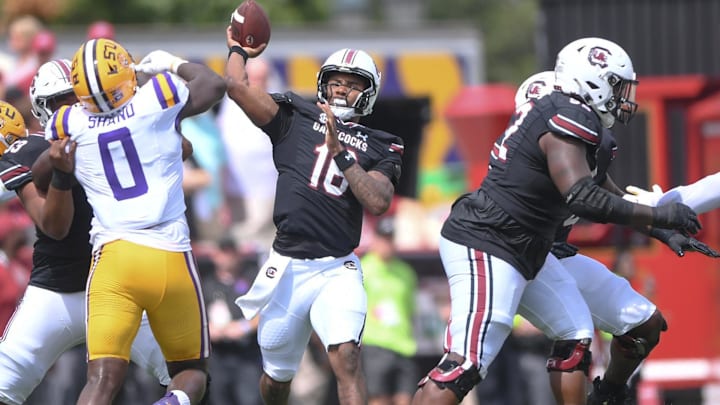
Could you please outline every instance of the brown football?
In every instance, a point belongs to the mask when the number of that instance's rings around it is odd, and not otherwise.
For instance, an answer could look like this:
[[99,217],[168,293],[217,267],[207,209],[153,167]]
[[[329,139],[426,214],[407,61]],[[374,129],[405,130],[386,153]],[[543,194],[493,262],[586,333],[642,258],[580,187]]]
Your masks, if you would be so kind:
[[260,4],[253,0],[245,0],[234,10],[231,16],[231,26],[233,39],[239,42],[244,47],[255,48],[261,45],[269,42],[271,33],[270,21],[267,14]]

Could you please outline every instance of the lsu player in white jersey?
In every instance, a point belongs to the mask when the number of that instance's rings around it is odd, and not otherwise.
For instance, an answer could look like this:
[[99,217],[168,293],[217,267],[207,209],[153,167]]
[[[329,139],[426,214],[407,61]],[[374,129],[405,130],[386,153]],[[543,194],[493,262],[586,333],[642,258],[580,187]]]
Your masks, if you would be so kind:
[[[66,197],[75,178],[83,187],[95,214],[90,235],[93,246],[93,260],[87,288],[87,313],[88,379],[77,404],[110,404],[121,386],[127,370],[130,346],[144,310],[163,353],[172,379],[167,394],[155,404],[198,404],[204,395],[207,381],[207,359],[210,354],[207,319],[197,269],[191,249],[182,188],[182,142],[178,127],[183,118],[205,111],[221,99],[225,91],[224,79],[204,65],[185,61],[164,51],[153,51],[136,66],[127,50],[108,38],[86,41],[77,51],[72,62],[73,89],[80,104],[61,107],[53,116],[46,129],[46,139],[55,140],[48,156],[54,168],[49,187],[60,191],[58,200]],[[146,84],[138,88],[136,70],[152,76]],[[57,215],[66,214],[63,204],[58,204]]]
[[[44,193],[48,190],[37,188],[33,181],[34,174],[30,169],[35,161],[50,145],[41,134],[27,134],[22,116],[14,107],[0,101],[0,147],[3,151],[0,161],[0,181],[3,187],[15,193],[36,225],[36,238],[33,254],[33,267],[26,291],[0,341],[0,404],[17,405],[24,403],[61,354],[72,347],[85,342],[85,288],[91,261],[91,247],[89,243],[89,231],[92,212],[81,187],[77,184],[72,190],[74,215],[62,218],[70,222],[70,230],[65,235],[56,233],[47,221]],[[31,111],[43,127],[60,106],[73,104],[78,101],[73,92],[70,75],[71,61],[64,59],[56,59],[43,64],[35,75],[30,88]],[[139,367],[156,376],[161,384],[168,385],[170,380],[161,350],[154,338],[145,316],[132,347],[131,358]]]

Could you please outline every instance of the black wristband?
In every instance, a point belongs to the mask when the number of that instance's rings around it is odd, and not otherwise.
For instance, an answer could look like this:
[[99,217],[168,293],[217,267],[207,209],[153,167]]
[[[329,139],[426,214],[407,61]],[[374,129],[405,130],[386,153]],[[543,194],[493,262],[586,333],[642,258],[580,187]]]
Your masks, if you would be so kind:
[[236,53],[242,56],[244,62],[247,62],[249,55],[248,54],[242,47],[235,45],[229,48],[228,59],[229,59],[232,53]]
[[353,165],[356,161],[352,154],[349,151],[345,150],[334,156],[334,160],[339,169],[344,172],[348,168]]
[[59,190],[66,191],[72,189],[75,182],[74,174],[61,171],[57,169],[53,169],[50,185],[55,188]]

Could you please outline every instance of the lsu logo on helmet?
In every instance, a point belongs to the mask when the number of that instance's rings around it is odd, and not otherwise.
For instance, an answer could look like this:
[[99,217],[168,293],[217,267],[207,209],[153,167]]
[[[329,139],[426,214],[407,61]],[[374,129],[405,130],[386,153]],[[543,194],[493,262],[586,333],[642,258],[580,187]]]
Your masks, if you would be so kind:
[[0,135],[3,135],[0,139],[0,154],[1,156],[10,145],[19,139],[27,136],[27,132],[24,120],[20,112],[12,105],[4,101],[0,101]]
[[113,40],[102,38],[89,40],[80,47],[73,57],[71,71],[73,89],[78,99],[87,110],[92,113],[105,114],[115,112],[129,101],[137,90],[137,80],[132,58],[125,48]]

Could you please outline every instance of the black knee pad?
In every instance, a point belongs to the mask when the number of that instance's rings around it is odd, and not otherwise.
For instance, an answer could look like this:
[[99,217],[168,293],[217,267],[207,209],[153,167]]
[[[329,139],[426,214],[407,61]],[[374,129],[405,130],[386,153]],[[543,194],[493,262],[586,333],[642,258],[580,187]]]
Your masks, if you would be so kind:
[[440,363],[428,373],[428,375],[422,379],[418,385],[420,387],[424,386],[429,379],[441,388],[451,390],[461,402],[470,390],[481,381],[481,377],[477,368],[471,361],[465,361],[462,365],[456,361],[448,360],[445,355]]
[[583,371],[585,375],[588,375],[592,357],[590,349],[591,339],[587,338],[579,340],[563,340],[554,342],[550,357],[547,361],[546,367],[548,372],[556,371],[567,372],[572,372],[578,370]]

